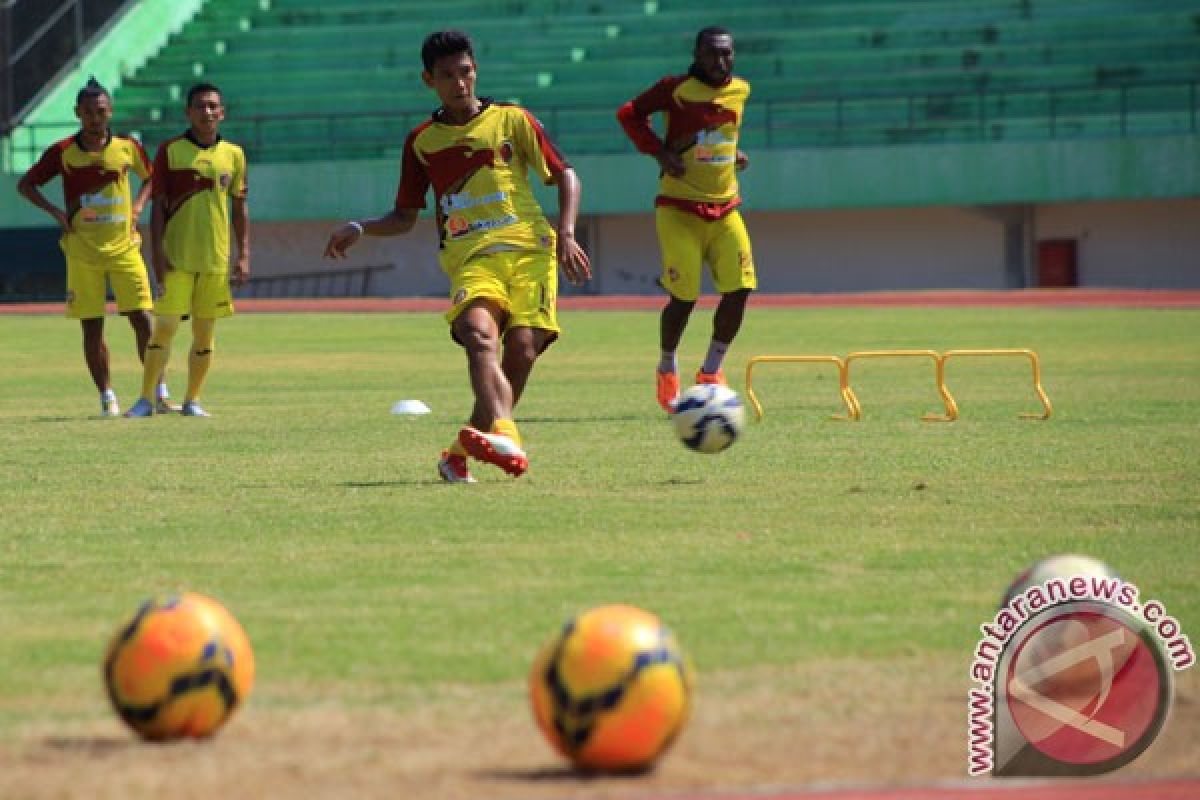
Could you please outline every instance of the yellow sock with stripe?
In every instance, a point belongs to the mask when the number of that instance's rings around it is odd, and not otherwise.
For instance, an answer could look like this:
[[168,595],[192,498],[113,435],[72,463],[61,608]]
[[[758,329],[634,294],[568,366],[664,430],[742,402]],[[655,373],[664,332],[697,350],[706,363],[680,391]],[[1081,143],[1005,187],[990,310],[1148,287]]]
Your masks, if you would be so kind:
[[141,397],[152,403],[156,400],[155,390],[169,360],[172,340],[182,319],[178,316],[157,316],[155,322],[153,332],[147,345],[144,357],[144,367]]
[[464,448],[456,437],[452,444],[447,449],[448,454],[464,457],[464,458],[468,456],[466,449]]
[[503,435],[512,439],[518,446],[522,446],[521,438],[517,427],[514,421],[510,419],[496,419],[493,424],[491,432]]
[[211,365],[212,355],[215,342],[215,319],[206,319],[192,318],[193,343],[189,356],[188,386],[185,400],[194,401],[199,398],[199,394]]

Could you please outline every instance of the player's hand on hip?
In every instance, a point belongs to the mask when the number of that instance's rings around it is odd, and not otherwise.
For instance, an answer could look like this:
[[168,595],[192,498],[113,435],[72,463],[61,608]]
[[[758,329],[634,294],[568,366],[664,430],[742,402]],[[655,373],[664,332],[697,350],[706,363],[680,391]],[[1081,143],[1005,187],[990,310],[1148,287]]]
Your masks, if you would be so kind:
[[679,177],[683,175],[685,171],[685,167],[681,155],[669,149],[664,149],[655,157],[663,172],[672,177]]
[[574,285],[581,285],[592,278],[589,257],[575,239],[573,234],[565,234],[559,233],[557,247],[557,259],[564,274],[570,283]]
[[357,223],[348,222],[335,229],[331,234],[323,255],[331,259],[341,259],[346,257],[346,251],[362,237],[362,226]]
[[65,212],[55,209],[53,215],[64,233],[74,233],[70,217]]

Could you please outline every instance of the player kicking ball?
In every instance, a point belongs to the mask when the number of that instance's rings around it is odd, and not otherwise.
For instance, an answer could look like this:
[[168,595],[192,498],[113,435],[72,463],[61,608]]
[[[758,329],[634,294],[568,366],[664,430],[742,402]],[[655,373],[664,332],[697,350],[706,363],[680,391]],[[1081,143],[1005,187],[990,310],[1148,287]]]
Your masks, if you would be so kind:
[[[560,335],[556,314],[558,267],[572,284],[581,284],[592,277],[588,256],[574,238],[581,182],[537,121],[525,108],[475,96],[476,66],[470,37],[458,30],[431,33],[422,44],[423,82],[438,95],[441,105],[429,119],[409,132],[404,145],[400,181],[393,209],[374,219],[346,222],[331,233],[324,256],[339,260],[363,235],[390,236],[409,233],[425,203],[428,190],[433,187],[441,266],[451,280],[451,307],[445,316],[453,339],[464,349],[475,402],[470,418],[438,462],[439,476],[449,483],[472,483],[467,456],[493,465],[516,477],[530,466],[513,415],[537,359]],[[530,170],[545,183],[557,185],[559,216],[557,231],[548,224],[527,179]]]

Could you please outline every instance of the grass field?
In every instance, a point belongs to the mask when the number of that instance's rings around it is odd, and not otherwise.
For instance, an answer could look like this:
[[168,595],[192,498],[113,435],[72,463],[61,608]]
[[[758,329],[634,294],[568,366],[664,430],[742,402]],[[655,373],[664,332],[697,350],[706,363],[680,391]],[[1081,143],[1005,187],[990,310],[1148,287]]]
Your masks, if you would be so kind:
[[[477,486],[447,486],[437,479],[434,462],[469,410],[464,363],[437,315],[242,315],[218,326],[217,356],[204,399],[213,419],[102,420],[79,350],[77,325],[59,318],[0,318],[0,758],[20,765],[21,788],[61,785],[50,773],[99,758],[89,747],[45,750],[47,741],[126,741],[104,700],[97,667],[115,624],[150,593],[187,588],[218,596],[242,621],[255,645],[260,677],[250,704],[213,747],[244,737],[270,752],[275,719],[310,720],[314,737],[335,729],[344,737],[382,715],[425,721],[425,744],[439,735],[429,721],[467,697],[475,712],[528,744],[495,745],[514,770],[546,768],[556,762],[527,719],[521,682],[538,645],[572,612],[599,603],[628,602],[655,610],[675,629],[702,676],[695,719],[680,745],[680,760],[703,761],[707,724],[753,724],[750,708],[776,708],[779,731],[823,720],[837,742],[837,714],[779,710],[796,697],[822,697],[816,672],[837,674],[828,691],[852,692],[856,680],[944,702],[932,719],[965,713],[966,670],[976,639],[1010,577],[1031,560],[1053,552],[1080,551],[1102,558],[1166,607],[1195,638],[1200,627],[1200,494],[1200,314],[1194,311],[921,309],[753,311],[727,369],[737,389],[747,356],[889,348],[1026,347],[1038,350],[1055,415],[1047,422],[1017,420],[1018,412],[1037,410],[1026,361],[954,363],[950,378],[963,418],[952,424],[919,421],[938,405],[929,363],[867,363],[854,368],[863,421],[830,422],[839,405],[833,370],[785,365],[760,368],[754,384],[768,411],[728,453],[706,457],[683,450],[652,399],[657,315],[631,312],[565,313],[566,336],[541,361],[518,413],[533,466],[519,481],[476,464]],[[134,400],[139,379],[126,323],[109,319],[114,382],[125,407]],[[854,768],[760,776],[760,784],[828,776],[874,781],[906,774],[901,766],[868,760]],[[1194,680],[1179,684],[1186,707],[1154,748],[1182,746],[1200,733]],[[599,791],[602,787],[522,782],[519,773],[504,788],[514,796]],[[683,368],[693,370],[707,340],[708,314],[698,313],[685,340]],[[389,407],[402,397],[423,399],[434,413],[417,419],[390,416]],[[186,330],[179,337],[171,387],[182,393]],[[938,730],[956,760],[965,746],[964,728]],[[966,765],[950,760],[936,775],[961,777]],[[606,792],[636,792],[645,787],[622,783]],[[865,753],[875,731],[856,731]]]

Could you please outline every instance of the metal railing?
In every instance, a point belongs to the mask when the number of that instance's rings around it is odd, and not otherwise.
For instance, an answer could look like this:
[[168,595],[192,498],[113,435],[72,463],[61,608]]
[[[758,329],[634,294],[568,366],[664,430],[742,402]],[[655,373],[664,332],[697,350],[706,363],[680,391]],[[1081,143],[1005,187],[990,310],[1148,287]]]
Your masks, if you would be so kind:
[[51,78],[78,61],[89,38],[102,28],[128,0],[0,0],[0,135],[7,134],[26,110],[55,83]]
[[236,290],[235,295],[240,298],[342,297],[371,297],[372,282],[379,274],[395,269],[395,264],[368,266],[282,274],[253,275],[245,285]]
[[[1014,89],[983,88],[957,91],[926,91],[895,95],[865,95],[771,99],[750,103],[741,128],[744,147],[769,149],[1005,140],[1044,140],[1143,135],[1200,133],[1200,81],[1192,79],[1102,86],[1080,85]],[[238,115],[234,107],[222,131],[243,146],[252,163],[395,157],[409,129],[428,118],[428,109],[367,112]],[[630,153],[634,150],[615,122],[613,106],[539,108],[530,104],[553,138],[569,155]],[[13,156],[34,160],[73,123],[25,125],[24,135],[12,141]],[[117,116],[116,128],[134,133],[151,146],[181,132],[185,123]]]

